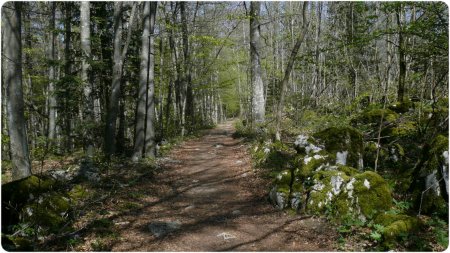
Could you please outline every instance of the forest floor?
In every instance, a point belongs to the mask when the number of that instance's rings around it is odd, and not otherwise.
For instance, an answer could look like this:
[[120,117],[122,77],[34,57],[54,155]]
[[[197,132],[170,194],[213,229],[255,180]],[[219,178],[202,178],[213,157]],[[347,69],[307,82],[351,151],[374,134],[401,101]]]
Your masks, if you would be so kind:
[[[151,188],[151,194],[141,199],[140,208],[131,210],[113,218],[116,238],[109,249],[113,251],[222,251],[226,250],[241,251],[332,251],[336,248],[335,244],[337,234],[330,224],[323,219],[306,216],[299,216],[277,210],[270,205],[267,200],[268,179],[264,179],[257,170],[252,169],[250,156],[247,152],[247,146],[242,139],[232,139],[233,127],[232,122],[228,121],[214,129],[204,131],[201,137],[183,142],[172,150],[163,160],[163,170],[152,179],[134,186],[140,188]],[[127,189],[131,193],[137,189]]]

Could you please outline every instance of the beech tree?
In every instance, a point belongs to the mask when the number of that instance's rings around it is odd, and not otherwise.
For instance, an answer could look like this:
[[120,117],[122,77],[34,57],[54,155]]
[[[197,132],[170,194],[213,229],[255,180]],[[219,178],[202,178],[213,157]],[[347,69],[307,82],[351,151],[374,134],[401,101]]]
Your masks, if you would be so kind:
[[48,113],[48,137],[50,141],[50,145],[54,145],[55,143],[54,141],[56,137],[56,127],[57,105],[55,83],[57,81],[56,68],[56,49],[57,51],[56,45],[57,33],[55,29],[56,15],[56,2],[51,2],[51,15],[49,27],[50,27],[50,53],[49,58],[50,62],[49,69],[49,74],[48,97],[48,102],[49,106]]
[[136,7],[136,3],[133,3],[128,26],[127,38],[123,46],[122,34],[123,30],[122,28],[123,24],[122,20],[124,11],[123,2],[114,2],[114,23],[113,56],[113,64],[114,62],[113,70],[112,83],[108,107],[106,123],[105,140],[105,153],[109,156],[113,155],[116,151],[116,130],[117,132],[116,124],[117,116],[119,112],[119,102],[121,91],[123,68],[124,61],[127,53],[131,38],[131,34]]
[[80,28],[81,51],[82,55],[81,74],[81,79],[83,83],[83,121],[86,125],[84,140],[84,144],[86,151],[88,159],[93,155],[93,139],[91,127],[90,127],[94,121],[94,116],[93,112],[94,106],[94,100],[92,94],[93,89],[92,84],[90,78],[90,65],[89,61],[91,60],[91,45],[90,12],[90,3],[86,1],[80,3]]
[[31,175],[31,166],[29,158],[26,123],[24,117],[24,105],[22,85],[22,52],[21,29],[21,9],[22,3],[18,2],[8,2],[3,5],[2,9],[3,57],[5,58],[3,71],[4,73],[4,81],[6,85],[7,99],[8,128],[9,132],[11,158],[13,166],[12,171],[12,177],[14,181]]
[[253,117],[254,121],[259,123],[264,122],[265,118],[265,107],[264,90],[264,86],[262,78],[261,62],[260,47],[260,29],[259,18],[261,2],[252,1],[250,4],[250,54],[251,76],[251,81],[253,93],[252,96],[252,103]]
[[143,30],[141,39],[142,43],[140,59],[140,64],[139,87],[136,120],[136,124],[134,148],[133,161],[136,161],[143,157],[155,157],[155,149],[154,134],[155,136],[154,125],[155,118],[154,111],[154,66],[155,62],[154,49],[154,28],[157,4],[154,2],[145,2],[143,10]]

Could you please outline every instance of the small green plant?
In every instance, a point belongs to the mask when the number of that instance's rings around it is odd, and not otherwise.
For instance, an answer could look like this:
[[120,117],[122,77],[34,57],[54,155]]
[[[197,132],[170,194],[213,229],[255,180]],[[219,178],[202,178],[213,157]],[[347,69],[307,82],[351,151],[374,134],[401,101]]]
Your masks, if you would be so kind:
[[382,235],[376,231],[372,231],[369,237],[374,240],[374,241],[379,242],[382,240]]
[[373,226],[374,230],[372,230],[371,234],[368,236],[372,239],[377,242],[381,242],[382,240],[382,234],[384,233],[385,227],[379,224],[374,224]]
[[397,201],[394,199],[393,199],[395,206],[395,208],[401,212],[402,213],[408,210],[412,207],[412,203],[407,201]]
[[28,223],[19,223],[13,226],[13,228],[14,234],[22,236],[31,237],[32,237],[36,235],[36,229],[33,227]]
[[449,243],[448,225],[445,221],[441,219],[436,216],[432,216],[434,217],[428,221],[427,224],[433,232],[435,235],[436,242],[445,249],[446,248],[448,247]]
[[73,252],[73,247],[74,247],[82,242],[82,240],[78,237],[73,237],[75,238],[71,238],[67,240],[67,244],[68,248],[70,248]]

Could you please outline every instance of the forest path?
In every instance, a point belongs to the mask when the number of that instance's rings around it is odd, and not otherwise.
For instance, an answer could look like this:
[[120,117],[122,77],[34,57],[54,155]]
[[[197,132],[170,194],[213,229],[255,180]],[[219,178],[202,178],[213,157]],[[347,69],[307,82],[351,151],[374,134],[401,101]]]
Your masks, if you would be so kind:
[[[164,162],[164,171],[156,176],[154,183],[161,185],[163,190],[154,197],[144,198],[144,206],[138,213],[131,213],[120,218],[128,224],[119,231],[119,239],[113,246],[112,251],[285,251],[330,251],[334,250],[335,233],[328,223],[318,218],[306,218],[281,212],[273,208],[266,200],[267,180],[262,179],[252,170],[250,157],[243,139],[232,139],[233,123],[229,121],[213,129],[205,131],[201,137],[187,141],[172,150]],[[154,233],[164,233],[166,230],[172,232],[157,237]]]

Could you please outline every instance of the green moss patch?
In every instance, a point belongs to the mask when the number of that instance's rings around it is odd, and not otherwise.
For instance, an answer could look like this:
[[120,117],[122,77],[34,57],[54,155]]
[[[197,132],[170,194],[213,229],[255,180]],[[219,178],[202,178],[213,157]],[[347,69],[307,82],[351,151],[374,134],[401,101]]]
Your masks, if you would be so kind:
[[39,177],[34,175],[29,177],[2,185],[2,232],[6,233],[10,226],[19,222],[19,214],[25,205],[36,200],[36,198],[45,192],[52,190],[57,187],[57,182],[49,178],[45,177]]
[[352,123],[357,124],[370,124],[379,125],[382,117],[383,117],[383,122],[390,123],[395,122],[399,117],[399,115],[395,112],[389,109],[385,109],[375,108],[373,109],[369,109],[364,111],[354,119],[353,118]]
[[79,204],[83,202],[85,200],[89,198],[92,194],[92,193],[87,190],[84,186],[80,184],[76,184],[68,193],[69,196],[71,201],[75,204]]
[[15,181],[2,185],[2,201],[8,201],[19,204],[20,203],[25,203],[28,199],[33,199],[36,194],[42,193],[50,190],[56,187],[58,183],[54,180],[46,177],[40,177],[32,175],[32,176],[16,181]]
[[21,221],[27,223],[36,224],[43,228],[48,229],[51,231],[55,232],[59,231],[62,227],[62,225],[66,222],[66,218],[71,207],[68,197],[56,192],[51,192],[40,196],[34,201],[29,204],[25,205],[20,214]]
[[307,210],[312,213],[317,214],[326,214],[338,219],[346,217],[352,217],[364,220],[372,218],[377,214],[389,209],[392,204],[392,199],[388,184],[384,180],[381,176],[374,172],[368,171],[360,173],[354,168],[344,166],[340,166],[335,170],[325,170],[316,172],[313,177],[313,183],[309,190],[309,197],[307,201]]
[[358,203],[361,209],[362,214],[370,218],[378,213],[389,209],[392,205],[392,198],[389,186],[385,180],[378,174],[374,172],[370,171],[365,172],[355,176],[356,181],[354,190],[355,194],[358,198]]
[[374,221],[375,223],[380,224],[384,226],[383,233],[383,240],[384,238],[383,244],[388,247],[392,247],[398,237],[407,235],[419,229],[422,224],[418,218],[402,214],[388,214],[384,213],[379,215],[378,215]]
[[363,144],[362,135],[357,129],[350,127],[331,127],[324,130],[314,134],[313,137],[323,143],[327,152],[332,156],[336,156],[337,152],[347,152],[345,165],[357,168],[361,167],[361,163],[363,150]]
[[414,107],[414,103],[412,101],[406,100],[402,102],[397,102],[390,105],[388,108],[393,111],[399,113],[403,113],[407,112]]

